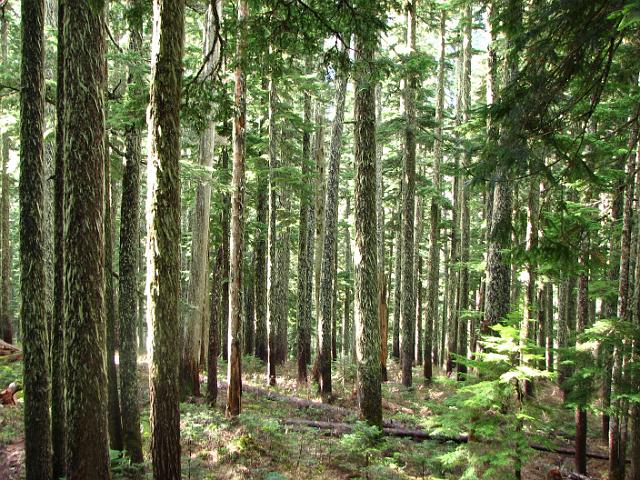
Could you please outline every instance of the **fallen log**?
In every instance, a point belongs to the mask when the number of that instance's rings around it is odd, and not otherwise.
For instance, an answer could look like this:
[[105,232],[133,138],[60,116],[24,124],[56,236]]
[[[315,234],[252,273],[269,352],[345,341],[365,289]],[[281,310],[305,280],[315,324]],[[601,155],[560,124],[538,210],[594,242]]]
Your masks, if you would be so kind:
[[12,382],[7,388],[0,392],[0,404],[5,405],[15,405],[16,403],[15,398],[15,394],[22,389],[16,382]]
[[21,350],[17,347],[4,341],[0,339],[0,356],[11,355],[19,353],[21,353]]
[[[393,427],[383,427],[384,434],[390,436],[404,438],[409,438],[416,441],[427,440],[431,440],[443,443],[450,442],[460,444],[469,442],[468,436],[464,434],[457,436],[450,436],[430,433],[420,429],[412,429]],[[327,430],[334,435],[349,433],[354,429],[351,424],[291,418],[282,419],[282,424],[296,426],[303,426]],[[576,451],[559,447],[549,447],[537,444],[529,444],[531,448],[537,451],[574,456]],[[608,460],[608,455],[594,452],[590,452],[585,455],[589,458],[601,460]],[[627,458],[627,462],[631,461]]]

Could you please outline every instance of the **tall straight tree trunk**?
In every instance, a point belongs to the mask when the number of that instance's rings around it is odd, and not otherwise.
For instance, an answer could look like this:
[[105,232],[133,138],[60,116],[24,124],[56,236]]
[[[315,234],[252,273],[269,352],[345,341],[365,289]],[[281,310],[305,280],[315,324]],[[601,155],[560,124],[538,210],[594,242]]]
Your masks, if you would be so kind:
[[[635,185],[636,161],[636,149],[638,142],[638,124],[636,120],[632,126],[629,143],[629,149],[625,169],[626,174],[623,210],[623,220],[620,247],[620,267],[618,295],[619,299],[617,316],[620,319],[631,323],[632,317],[630,280],[630,255],[633,219],[633,206]],[[609,467],[608,472],[610,480],[624,480],[625,476],[626,440],[626,412],[628,408],[627,401],[618,397],[612,401],[615,413],[611,416],[609,431]],[[612,398],[624,390],[623,381],[623,371],[625,367],[626,343],[614,346],[613,353],[612,388]]]
[[260,160],[259,164],[262,168],[259,178],[259,185],[257,195],[257,204],[256,209],[257,213],[258,231],[256,232],[255,249],[255,303],[256,315],[255,338],[255,356],[264,362],[267,361],[268,352],[267,343],[268,339],[267,328],[267,270],[266,266],[267,258],[267,231],[268,203],[267,199],[268,179],[265,171],[264,160]]
[[341,72],[336,80],[335,107],[335,116],[332,127],[329,166],[327,178],[323,244],[322,251],[321,273],[319,303],[320,307],[318,321],[318,367],[320,392],[324,401],[329,401],[332,393],[331,376],[332,344],[332,313],[335,258],[337,254],[337,230],[339,175],[345,102],[348,76],[345,72]]
[[[381,369],[382,381],[386,382],[388,377],[387,370],[388,346],[388,317],[387,294],[387,284],[385,276],[385,224],[383,199],[384,195],[384,188],[382,167],[383,147],[380,141],[376,147],[376,216],[378,271],[379,305],[379,309],[381,338]],[[376,89],[376,118],[378,127],[382,120],[382,90],[379,83]]]
[[[254,354],[255,324],[255,272],[250,271],[245,271],[244,293],[243,291],[244,307],[243,340],[243,352],[246,354]],[[254,263],[255,252],[249,256],[249,265]]]
[[415,309],[416,313],[415,322],[415,341],[414,362],[418,365],[422,365],[423,345],[423,319],[423,286],[422,281],[423,263],[422,256],[418,253],[418,249],[416,249],[416,273],[414,283],[416,292],[416,304]]
[[[310,355],[311,342],[312,298],[312,266],[309,255],[310,251],[309,245],[313,240],[310,227],[312,203],[312,193],[309,187],[312,168],[311,159],[311,136],[309,128],[311,123],[311,95],[305,91],[304,98],[304,127],[302,143],[302,162],[301,169],[303,184],[300,195],[299,233],[298,256],[298,272],[297,329],[296,333],[297,341],[297,379],[299,384],[307,384],[307,366]],[[305,65],[306,72],[312,67],[308,58]]]
[[20,217],[21,312],[24,368],[23,373],[24,398],[25,458],[25,479],[30,480],[47,480],[52,478],[51,449],[51,420],[49,408],[48,345],[44,290],[45,285],[42,212],[44,204],[43,184],[44,166],[43,128],[44,122],[44,0],[22,0],[21,5],[21,52],[22,56],[21,73],[20,114],[21,121],[20,136],[20,172],[19,195]]
[[[415,102],[417,82],[416,74],[412,71],[406,80],[404,95],[406,124],[405,130],[403,164],[403,200],[401,258],[402,256],[401,279],[401,348],[402,384],[409,388],[412,384],[412,373],[414,346],[415,305],[414,288],[414,236],[415,220],[414,216],[415,208],[416,142],[416,107]],[[414,52],[416,48],[416,0],[412,0],[406,4],[407,26],[406,44],[410,52]]]
[[401,225],[402,221],[402,211],[399,203],[397,214],[395,246],[396,251],[394,273],[394,309],[392,347],[392,357],[398,360],[400,359],[400,325],[401,303],[402,281],[402,257],[401,253],[402,231]]
[[[582,334],[589,324],[589,247],[588,236],[585,231],[581,243],[581,249],[579,262],[581,271],[579,276],[578,287],[578,312],[576,326],[576,336]],[[577,405],[575,412],[575,424],[576,430],[574,463],[576,472],[585,475],[587,474],[587,411],[584,405]],[[532,188],[535,182],[535,188],[539,191],[539,183],[532,181]]]
[[217,401],[218,391],[217,381],[218,375],[218,364],[219,346],[220,342],[219,338],[219,334],[221,310],[221,295],[222,291],[221,284],[221,278],[224,267],[224,251],[221,245],[217,251],[211,286],[211,298],[209,334],[209,343],[207,363],[207,371],[208,375],[207,382],[207,400],[210,405],[215,406]]
[[[10,223],[9,219],[10,207],[10,196],[8,168],[9,156],[9,135],[5,131],[0,137],[0,154],[2,161],[1,181],[0,216],[1,220],[0,227],[1,276],[0,295],[0,333],[3,340],[8,343],[13,343],[13,331],[10,314],[11,266],[12,254],[10,240]],[[3,64],[7,65],[8,41],[8,26],[7,15],[4,11],[0,20],[1,52],[0,57]]]
[[184,33],[184,0],[154,0],[153,7],[154,15],[151,64],[150,106],[148,112],[147,211],[147,277],[146,284],[147,300],[146,309],[149,337],[147,348],[150,358],[151,452],[154,478],[177,480],[181,478],[180,451],[179,374],[180,348],[174,344],[180,336],[178,305],[180,293],[180,166],[180,111]]
[[344,255],[346,282],[343,315],[342,355],[343,359],[353,354],[353,334],[351,313],[353,296],[352,288],[353,276],[353,260],[351,250],[351,240],[349,224],[349,220],[351,213],[351,208],[350,197],[348,194],[346,198],[344,237],[345,250]]
[[[104,166],[106,161],[104,96],[106,83],[105,9],[76,0],[68,0],[65,6],[64,46],[66,58],[73,58],[75,62],[65,62],[65,101],[74,108],[65,110],[65,210],[68,216],[65,220],[65,277],[66,349],[67,463],[68,479],[109,479],[109,464],[107,417],[107,385],[105,348],[106,332],[104,304],[105,270],[104,216],[105,187]],[[86,219],[95,220],[87,225]]]
[[54,192],[54,300],[53,322],[51,341],[51,378],[52,390],[51,397],[52,439],[53,453],[52,458],[53,478],[59,478],[66,475],[66,427],[65,390],[65,327],[64,304],[64,173],[65,126],[64,108],[65,104],[64,93],[64,77],[65,61],[64,38],[65,0],[59,0],[57,16],[57,70],[56,101],[56,140]]
[[[211,192],[210,173],[206,178],[199,180],[196,189],[194,220],[191,247],[191,261],[187,299],[188,306],[184,323],[184,329],[181,364],[181,395],[200,395],[199,375],[200,365],[200,356],[203,340],[202,333],[208,302],[208,294],[206,285],[208,274],[209,220]],[[222,0],[209,0],[205,19],[203,56],[206,62],[202,74],[204,78],[208,78],[218,65],[220,54],[219,30],[222,11]],[[200,134],[198,156],[198,164],[207,172],[212,168],[214,155],[215,123],[211,118],[204,129]],[[213,117],[214,105],[210,105],[208,114]]]
[[375,174],[376,154],[375,75],[373,63],[377,42],[376,32],[367,26],[365,31],[357,33],[355,47],[357,67],[355,81],[355,132],[354,136],[355,150],[355,241],[356,245],[355,262],[355,316],[357,380],[358,403],[361,417],[371,424],[381,426],[382,422],[380,344],[378,301],[376,234],[376,189]]
[[[269,82],[269,212],[267,262],[267,289],[268,295],[267,318],[268,347],[267,366],[267,384],[276,385],[277,345],[277,329],[280,322],[279,315],[281,311],[279,304],[282,300],[279,296],[279,287],[280,273],[278,267],[278,234],[277,230],[278,198],[279,199],[276,175],[278,166],[277,137],[277,101],[276,79],[271,71]],[[272,48],[270,45],[270,53]]]
[[[141,125],[135,122],[125,126],[125,162],[122,180],[121,224],[120,233],[119,276],[120,347],[119,352],[121,401],[123,440],[124,447],[132,462],[143,463],[142,443],[140,427],[140,413],[137,398],[138,394],[136,329],[138,320],[138,309],[139,241],[141,139]],[[129,52],[133,55],[141,55],[143,30],[142,3],[138,0],[131,0],[129,4]],[[141,77],[133,70],[129,72],[127,88],[132,96],[139,93]]]
[[[230,226],[231,204],[229,192],[224,191],[222,195],[222,217],[221,221],[222,227],[222,243],[224,255],[223,264],[222,286],[220,336],[222,357],[226,362],[228,359],[228,335],[230,306],[229,302],[230,280]],[[227,147],[223,147],[220,162],[224,177],[230,184],[231,180],[229,176],[229,153]]]
[[[470,316],[466,313],[470,309],[469,290],[470,230],[470,187],[467,180],[466,173],[470,166],[471,160],[470,147],[465,144],[462,169],[460,173],[460,260],[461,264],[459,281],[458,330],[457,334],[458,340],[458,355],[463,359],[467,357],[468,351],[468,331]],[[464,9],[463,28],[464,35],[463,42],[463,52],[461,79],[461,112],[462,120],[465,124],[470,121],[471,97],[471,72],[472,50],[472,11],[471,2],[466,2]],[[463,362],[458,362],[457,367],[461,381],[467,371],[467,365]]]
[[433,375],[433,360],[432,355],[435,327],[438,323],[439,272],[440,262],[440,187],[441,189],[440,166],[443,157],[442,146],[442,129],[444,106],[444,94],[446,50],[446,10],[442,9],[440,13],[438,83],[436,97],[436,125],[434,143],[434,153],[433,180],[435,192],[431,199],[430,208],[429,257],[427,288],[427,302],[426,323],[424,345],[424,355],[423,374],[425,382],[430,382]]
[[110,450],[123,451],[122,425],[118,384],[118,373],[115,362],[116,344],[116,326],[117,318],[113,268],[113,234],[111,174],[109,151],[108,145],[105,149],[104,176],[104,251],[105,285],[106,340],[107,392],[107,408]]
[[[289,294],[290,254],[290,228],[286,227],[283,231],[277,246],[278,276],[278,296],[280,300],[278,303],[278,322],[276,330],[276,361],[278,365],[282,365],[286,360],[288,352],[288,334]],[[281,202],[284,211],[290,211],[290,203],[288,200],[288,192],[281,192]]]
[[246,93],[245,72],[247,37],[247,27],[249,12],[247,0],[238,0],[238,23],[236,53],[235,84],[235,95],[234,99],[235,111],[233,126],[233,161],[230,260],[229,319],[229,333],[228,338],[229,352],[228,375],[228,389],[226,415],[233,417],[239,415],[241,408],[241,394],[242,390],[241,367],[240,331],[241,319],[241,309],[240,298],[242,279],[243,240],[244,228],[244,183],[246,152]]
[[[634,402],[631,406],[630,431],[631,440],[630,451],[631,462],[630,471],[632,479],[640,479],[640,405]],[[640,324],[640,222],[636,221],[636,241],[634,283],[635,288],[633,302],[634,300],[634,324],[637,329]],[[640,201],[637,196],[640,191],[640,174],[636,173],[636,200],[635,209],[636,219],[638,219],[640,214]],[[632,345],[631,360],[637,362],[640,355],[640,339],[635,339]],[[631,379],[632,385],[638,385],[640,381],[640,374],[637,372],[631,372]],[[640,161],[637,155],[636,157],[637,167]],[[639,155],[640,151],[638,149],[635,154]]]
[[324,125],[325,109],[320,103],[317,107],[316,118],[316,136],[314,149],[316,170],[315,175],[315,206],[314,210],[315,226],[314,253],[314,274],[315,296],[316,313],[315,317],[317,322],[320,315],[320,303],[319,299],[321,287],[320,285],[321,277],[322,250],[324,242],[324,231],[326,192],[326,162],[324,148]]
[[[540,203],[540,184],[534,163],[530,159],[529,174],[531,176],[528,195],[526,246],[527,259],[526,263],[527,277],[525,288],[524,309],[523,319],[520,331],[520,364],[527,367],[526,352],[526,343],[534,339],[535,327],[535,320],[539,306],[535,304],[537,299],[536,288],[536,262],[534,256],[538,247],[538,230]],[[527,380],[524,382],[525,392],[529,396],[533,394],[533,385],[531,381]]]

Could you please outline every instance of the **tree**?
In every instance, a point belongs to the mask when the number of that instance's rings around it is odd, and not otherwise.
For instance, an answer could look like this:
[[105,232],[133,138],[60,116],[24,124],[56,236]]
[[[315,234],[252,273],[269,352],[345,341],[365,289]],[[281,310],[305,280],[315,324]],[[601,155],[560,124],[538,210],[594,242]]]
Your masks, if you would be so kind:
[[107,380],[105,368],[105,330],[104,291],[105,285],[104,228],[105,174],[104,169],[106,158],[104,97],[106,77],[105,66],[105,8],[97,8],[82,1],[70,0],[65,4],[64,57],[75,62],[65,62],[65,213],[65,280],[66,346],[67,470],[69,479],[93,478],[98,479],[109,478],[109,464],[107,418]]
[[222,276],[224,257],[224,251],[221,245],[217,252],[213,274],[210,315],[209,336],[209,343],[207,365],[208,370],[207,389],[207,401],[212,405],[216,404],[218,393],[217,378],[219,347],[220,342],[219,337],[219,333],[221,309],[221,285],[220,277]]
[[[415,311],[414,284],[414,229],[416,157],[416,107],[415,102],[417,79],[415,73],[410,73],[406,79],[404,97],[406,125],[405,130],[403,163],[402,232],[401,255],[402,259],[401,274],[401,329],[402,335],[401,346],[402,384],[408,387],[412,386],[412,371],[414,352],[414,333]],[[407,26],[407,46],[410,52],[414,52],[416,48],[416,0],[412,0],[406,4]]]
[[[382,426],[380,346],[380,332],[378,303],[376,228],[376,207],[375,203],[376,187],[375,177],[376,151],[375,87],[374,54],[377,47],[377,40],[374,26],[366,21],[359,28],[356,34],[355,50],[356,54],[355,79],[355,204],[355,315],[357,380],[358,402],[361,416],[373,425]],[[359,5],[363,11],[374,16],[377,12],[369,6]],[[375,20],[369,20],[375,24]]]
[[[0,286],[0,337],[7,343],[13,343],[13,331],[9,306],[11,285],[11,264],[12,256],[10,238],[10,181],[8,173],[9,153],[9,142],[8,133],[4,132],[1,136],[0,155],[2,161],[1,180],[0,215],[1,220],[0,227],[0,243],[2,280]],[[1,44],[1,57],[3,64],[7,64],[8,38],[8,21],[3,10],[0,28]]]
[[180,335],[180,325],[178,313],[178,302],[180,291],[180,185],[179,169],[180,155],[180,107],[184,26],[184,0],[154,0],[153,7],[154,15],[151,66],[150,106],[148,111],[147,210],[147,320],[151,343],[148,347],[150,356],[151,452],[154,477],[169,480],[180,480],[180,423],[179,400],[179,369],[180,349],[176,348],[175,341]]
[[57,15],[57,70],[56,99],[56,146],[54,176],[54,281],[53,289],[54,299],[53,322],[51,336],[51,381],[52,385],[51,406],[52,430],[52,464],[53,478],[59,478],[66,475],[66,427],[65,390],[65,339],[64,286],[64,181],[65,121],[64,75],[65,65],[64,32],[65,10],[65,0],[59,0]]
[[51,421],[49,409],[48,345],[43,291],[44,287],[44,265],[42,209],[44,204],[43,185],[44,168],[43,147],[44,95],[44,0],[27,0],[21,2],[22,28],[21,48],[22,52],[20,110],[21,121],[20,136],[20,181],[19,186],[20,208],[20,235],[21,293],[22,299],[21,312],[23,339],[24,365],[23,381],[24,385],[25,464],[26,480],[47,480],[52,478],[51,449]]
[[[119,325],[120,343],[119,353],[123,446],[133,463],[142,463],[143,459],[140,426],[140,415],[137,398],[138,393],[136,328],[138,320],[138,271],[140,251],[139,242],[140,190],[141,136],[141,125],[135,120],[125,128],[125,162],[122,181],[122,194],[119,261],[119,305],[120,321]],[[142,45],[143,3],[137,0],[132,0],[128,5],[129,51],[134,55],[141,55]],[[140,94],[142,78],[135,66],[128,72],[127,87],[130,96]]]
[[230,357],[228,367],[228,391],[226,412],[228,416],[237,416],[241,409],[241,390],[242,392],[240,339],[241,311],[240,299],[241,285],[244,222],[243,212],[244,198],[244,176],[246,149],[245,140],[246,116],[246,93],[245,72],[247,32],[247,25],[249,18],[249,12],[247,0],[238,0],[238,23],[236,53],[235,82],[235,111],[233,127],[233,165],[232,188],[230,281],[229,298],[230,311],[229,318],[229,334],[228,341]]
[[[313,207],[312,202],[312,193],[308,187],[306,180],[301,190],[300,207],[298,258],[298,293],[297,346],[297,377],[298,383],[303,384],[307,382],[307,366],[311,353],[312,291],[313,286],[312,277],[312,263],[310,257],[313,231],[310,227],[311,213]],[[304,98],[304,127],[302,145],[302,159],[301,172],[303,180],[310,179],[312,167],[311,162],[311,134],[310,130],[311,116],[311,95],[305,91]],[[305,65],[307,70],[310,66],[308,59]]]
[[319,300],[318,335],[318,367],[320,392],[324,401],[328,401],[332,395],[331,374],[332,348],[332,315],[334,284],[334,273],[335,258],[337,254],[337,231],[339,175],[346,92],[348,77],[347,72],[340,72],[336,81],[335,105],[336,113],[332,127],[329,165],[329,169],[327,177],[323,244],[322,253]]
[[446,10],[442,9],[440,13],[439,45],[438,82],[436,101],[436,126],[434,142],[434,153],[433,180],[435,192],[431,199],[430,205],[429,258],[427,292],[427,307],[423,362],[423,373],[425,381],[431,382],[433,374],[433,368],[432,347],[434,339],[434,327],[437,323],[438,314],[440,247],[439,243],[440,229],[440,204],[439,197],[441,180],[440,175],[440,166],[442,159],[442,123],[444,116],[444,94],[446,50]]
[[[199,381],[200,353],[204,337],[206,308],[208,301],[208,293],[206,287],[208,272],[209,219],[211,193],[211,186],[208,178],[204,178],[197,183],[194,225],[192,234],[191,261],[187,299],[189,310],[185,319],[184,339],[181,363],[181,376],[182,396],[189,394],[199,396],[200,392]],[[222,9],[222,0],[210,0],[208,4],[205,22],[204,44],[203,53],[205,60],[205,67],[202,75],[206,78],[211,76],[218,64],[220,55],[220,20]],[[215,130],[215,122],[210,118],[200,135],[198,157],[200,166],[207,170],[213,166]],[[214,106],[211,104],[209,115],[213,114]]]

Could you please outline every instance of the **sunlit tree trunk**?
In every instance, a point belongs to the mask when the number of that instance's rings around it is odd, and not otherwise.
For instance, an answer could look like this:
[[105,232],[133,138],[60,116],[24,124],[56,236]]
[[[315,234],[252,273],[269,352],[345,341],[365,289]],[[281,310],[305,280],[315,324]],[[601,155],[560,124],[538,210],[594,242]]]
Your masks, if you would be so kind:
[[208,375],[207,382],[207,400],[210,405],[215,406],[218,394],[217,380],[218,376],[218,360],[220,340],[219,339],[220,318],[221,314],[221,296],[222,292],[221,285],[221,277],[223,272],[224,252],[221,245],[217,251],[211,286],[211,298],[209,334],[209,343],[207,365],[207,371]]
[[148,114],[147,204],[147,250],[146,311],[149,336],[147,347],[150,357],[151,453],[154,478],[177,480],[181,478],[180,449],[179,374],[180,349],[175,343],[180,336],[180,321],[178,311],[180,291],[180,126],[180,111],[184,33],[184,0],[154,0],[153,6],[154,16],[152,44],[150,102]]
[[353,296],[352,288],[353,278],[353,261],[351,249],[351,238],[349,225],[351,213],[351,198],[347,194],[346,201],[345,214],[344,237],[345,250],[344,255],[346,283],[343,313],[342,355],[345,358],[353,354],[353,338],[351,313]]
[[322,251],[319,303],[320,307],[318,321],[318,367],[320,392],[324,401],[328,401],[332,394],[331,376],[332,344],[332,313],[335,257],[337,253],[337,230],[339,175],[344,115],[347,83],[348,77],[345,72],[340,72],[336,81],[335,104],[335,116],[332,127],[329,166],[327,178],[323,244]]
[[[21,81],[20,104],[20,169],[19,196],[20,218],[21,312],[24,368],[23,372],[25,447],[25,479],[30,480],[52,479],[51,448],[51,419],[49,409],[48,345],[44,290],[45,284],[42,211],[44,206],[43,180],[44,172],[44,152],[43,139],[44,117],[44,0],[22,0],[21,5]],[[102,275],[101,262],[97,263],[98,275]],[[92,133],[103,134],[99,126]],[[102,277],[98,276],[94,283],[101,283]],[[97,193],[101,193],[101,186],[96,186]],[[105,419],[103,434],[107,435]],[[97,181],[103,182],[100,174]],[[72,402],[78,397],[71,397]]]
[[[200,356],[203,341],[202,330],[206,320],[206,312],[208,301],[208,293],[206,287],[208,272],[209,228],[209,219],[211,192],[210,174],[199,180],[196,189],[194,220],[191,247],[191,262],[187,295],[187,307],[184,329],[181,364],[181,396],[192,395],[199,396],[200,392],[199,380]],[[222,6],[221,0],[209,0],[207,8],[204,29],[204,42],[203,53],[206,63],[202,73],[204,78],[209,78],[218,65],[220,54],[220,46],[219,35]],[[198,164],[207,172],[212,168],[214,156],[215,124],[214,120],[210,119],[200,134],[198,156]],[[208,115],[213,115],[214,105],[210,105]]]
[[356,34],[355,113],[355,180],[355,313],[357,380],[358,402],[360,414],[370,424],[381,426],[382,422],[380,345],[380,337],[378,303],[376,234],[376,202],[375,167],[376,159],[375,78],[373,62],[377,43],[376,32],[368,30]]
[[230,305],[228,344],[229,351],[228,376],[228,389],[226,415],[232,417],[237,416],[241,410],[241,394],[242,390],[240,330],[241,326],[241,307],[240,298],[242,282],[243,239],[244,227],[244,182],[246,155],[246,83],[245,73],[246,62],[247,34],[249,11],[247,0],[238,0],[238,28],[237,32],[234,105],[235,109],[233,125],[233,158],[230,254],[229,307]]

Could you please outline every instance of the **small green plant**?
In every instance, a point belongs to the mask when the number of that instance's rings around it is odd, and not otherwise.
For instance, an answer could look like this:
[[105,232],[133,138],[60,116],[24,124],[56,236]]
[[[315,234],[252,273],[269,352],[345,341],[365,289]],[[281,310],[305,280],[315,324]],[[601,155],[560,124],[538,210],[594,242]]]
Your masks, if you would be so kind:
[[364,470],[367,479],[369,479],[369,470],[372,464],[372,459],[379,458],[386,445],[382,430],[376,426],[372,426],[363,421],[357,421],[352,432],[343,436],[340,443],[350,454],[364,459]]

